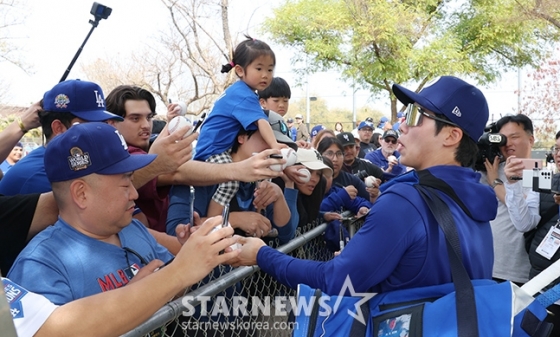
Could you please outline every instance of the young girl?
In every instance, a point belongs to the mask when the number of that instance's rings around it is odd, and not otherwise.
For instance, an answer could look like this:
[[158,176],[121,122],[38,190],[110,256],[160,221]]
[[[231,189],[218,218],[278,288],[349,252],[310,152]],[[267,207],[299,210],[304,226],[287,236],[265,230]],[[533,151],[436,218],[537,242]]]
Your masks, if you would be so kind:
[[[248,131],[258,129],[265,142],[273,149],[279,149],[287,146],[277,143],[274,134],[266,116],[261,108],[256,90],[265,90],[272,81],[275,64],[275,55],[268,45],[262,41],[248,37],[236,47],[231,61],[222,67],[222,72],[226,73],[233,69],[237,76],[241,79],[228,88],[218,99],[208,117],[202,126],[196,149],[195,160],[201,160],[217,163],[227,163],[232,162],[230,151],[236,136],[242,128]],[[220,215],[223,208],[236,193],[239,188],[239,181],[230,181],[219,185],[218,189],[213,196],[208,209],[208,216]]]

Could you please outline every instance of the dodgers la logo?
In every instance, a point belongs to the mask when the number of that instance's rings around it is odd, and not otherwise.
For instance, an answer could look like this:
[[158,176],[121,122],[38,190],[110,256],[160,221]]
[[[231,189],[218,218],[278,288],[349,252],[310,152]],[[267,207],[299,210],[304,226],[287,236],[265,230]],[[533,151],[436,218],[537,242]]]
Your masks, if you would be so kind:
[[343,137],[346,141],[349,141],[349,138],[347,134],[344,134]]
[[118,131],[118,130],[113,131],[115,132],[115,133],[119,138],[121,142],[122,147],[123,145],[124,150],[128,150],[126,149],[128,148],[126,142],[124,138]]
[[55,97],[55,101],[54,102],[56,107],[59,108],[67,108],[67,106],[70,102],[70,101],[67,95],[63,94],[60,94]]
[[96,103],[98,104],[98,107],[104,107],[104,100],[101,94],[99,94],[97,90],[94,90],[95,95],[96,99]]

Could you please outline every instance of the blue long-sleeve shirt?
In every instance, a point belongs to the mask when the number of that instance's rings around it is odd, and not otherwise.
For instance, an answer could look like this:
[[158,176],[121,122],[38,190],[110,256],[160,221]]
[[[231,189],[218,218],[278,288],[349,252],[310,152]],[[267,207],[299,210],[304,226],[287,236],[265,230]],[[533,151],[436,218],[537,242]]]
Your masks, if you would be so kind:
[[[257,254],[257,262],[260,268],[291,288],[295,288],[301,282],[331,295],[339,294],[348,275],[356,292],[372,291],[378,292],[448,283],[452,281],[444,235],[431,212],[413,185],[418,183],[417,172],[412,171],[395,179],[383,186],[384,192],[372,206],[363,226],[350,241],[340,255],[329,261],[325,262],[302,260],[285,255],[269,247],[262,247]],[[492,236],[489,221],[495,217],[497,208],[495,194],[492,189],[479,183],[480,175],[471,169],[454,166],[439,166],[428,169],[433,175],[445,181],[451,186],[473,216],[471,219],[448,195],[439,193],[450,209],[455,221],[460,241],[465,268],[473,279],[490,279],[492,274],[493,258]]]

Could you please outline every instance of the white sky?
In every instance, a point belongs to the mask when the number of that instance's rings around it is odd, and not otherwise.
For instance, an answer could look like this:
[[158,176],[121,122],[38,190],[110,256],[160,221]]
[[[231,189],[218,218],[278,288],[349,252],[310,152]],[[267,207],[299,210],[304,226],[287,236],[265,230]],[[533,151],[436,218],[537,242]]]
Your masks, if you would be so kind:
[[[27,0],[27,10],[16,12],[16,16],[25,14],[24,23],[13,30],[14,36],[20,37],[15,41],[24,48],[21,53],[23,59],[33,67],[33,73],[27,74],[11,64],[0,63],[0,78],[8,83],[11,95],[6,103],[17,105],[24,105],[40,99],[44,93],[57,83],[91,28],[88,21],[94,17],[89,13],[93,0]],[[168,13],[160,0],[100,0],[99,2],[113,9],[111,16],[106,20],[102,20],[94,31],[69,75],[68,79],[84,77],[80,72],[81,65],[89,63],[96,59],[118,54],[126,55],[136,47],[147,42],[153,37],[168,23]],[[337,81],[337,75],[335,71],[326,73],[318,73],[309,76],[309,91],[311,96],[318,96],[327,100],[330,108],[343,107],[352,110],[352,85]],[[270,14],[271,1],[261,0],[229,0],[234,12],[230,15],[232,30],[245,31],[246,26],[255,26],[266,16]],[[517,73],[505,75],[504,81],[483,90],[489,102],[491,114],[496,120],[501,114],[510,113],[517,105],[517,96],[513,93],[517,88]],[[277,55],[276,75],[285,78],[292,86],[292,100],[306,96],[305,87],[301,88],[294,87],[296,76],[291,72],[290,51],[271,44]],[[356,96],[356,106],[360,107],[366,104],[389,114],[388,100],[370,100],[369,92],[359,91]],[[253,11],[252,24],[245,22]],[[248,31],[252,34],[256,34],[255,29]]]

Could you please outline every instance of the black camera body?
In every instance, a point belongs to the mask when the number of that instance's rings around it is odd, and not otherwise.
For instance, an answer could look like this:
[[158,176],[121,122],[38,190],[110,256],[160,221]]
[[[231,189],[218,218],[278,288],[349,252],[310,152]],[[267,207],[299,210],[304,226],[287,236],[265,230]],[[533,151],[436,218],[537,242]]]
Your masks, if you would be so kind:
[[475,170],[480,171],[487,171],[484,165],[486,158],[492,163],[496,157],[500,157],[500,161],[503,161],[503,157],[499,147],[506,145],[507,141],[507,137],[505,135],[498,133],[495,123],[491,123],[490,125],[485,128],[483,135],[479,139],[478,144],[478,152],[477,159],[475,165]]
[[360,180],[365,181],[365,178],[369,176],[369,175],[365,170],[361,170],[357,172],[354,175],[360,179]]

